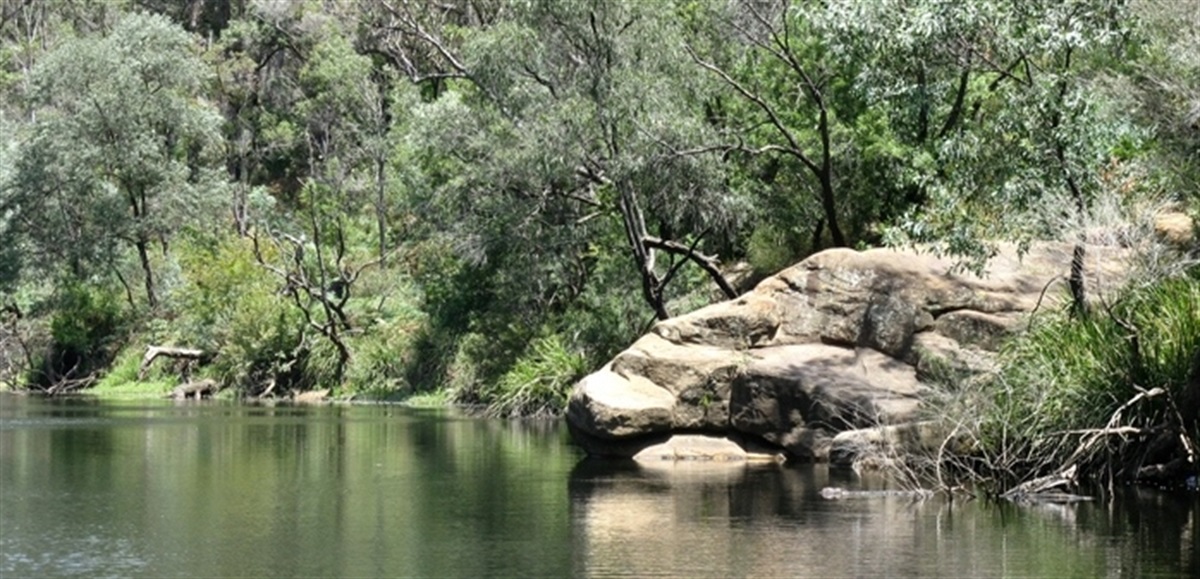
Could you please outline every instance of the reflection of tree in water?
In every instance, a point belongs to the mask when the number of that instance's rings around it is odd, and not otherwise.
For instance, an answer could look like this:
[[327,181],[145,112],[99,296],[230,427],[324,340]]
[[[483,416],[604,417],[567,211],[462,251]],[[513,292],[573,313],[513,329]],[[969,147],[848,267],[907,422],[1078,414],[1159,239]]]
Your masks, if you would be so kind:
[[[1120,552],[1120,559],[1130,562],[1130,576],[1168,572],[1172,569],[1195,570],[1200,569],[1200,538],[1197,527],[1197,514],[1200,509],[1200,495],[1192,494],[1168,493],[1145,489],[1122,489],[1114,499],[1113,508],[1096,508],[1087,513],[1096,519],[1083,522],[1086,527],[1096,529],[1097,533],[1114,543]],[[1111,538],[1127,538],[1123,541],[1111,541]]]

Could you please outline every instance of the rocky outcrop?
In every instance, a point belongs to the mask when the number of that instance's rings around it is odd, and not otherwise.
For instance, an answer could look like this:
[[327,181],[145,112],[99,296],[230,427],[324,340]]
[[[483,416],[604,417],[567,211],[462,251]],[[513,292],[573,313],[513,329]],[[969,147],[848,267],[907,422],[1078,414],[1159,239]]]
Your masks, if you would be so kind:
[[[1003,246],[981,277],[960,270],[955,261],[909,250],[875,249],[864,251],[838,249],[821,252],[768,279],[743,296],[656,324],[651,331],[597,372],[581,380],[573,390],[566,416],[573,436],[590,454],[630,457],[679,433],[706,434],[766,442],[799,459],[820,460],[854,455],[856,446],[875,440],[909,439],[931,429],[868,431],[882,427],[913,424],[919,417],[927,380],[949,371],[961,376],[984,373],[992,369],[992,351],[1038,307],[1054,307],[1067,296],[1065,278],[1070,268],[1071,244],[1041,244],[1020,255],[1013,246]],[[1118,248],[1088,247],[1085,274],[1089,292],[1095,296],[1123,281],[1126,251]],[[861,430],[865,432],[854,436],[838,434]]]

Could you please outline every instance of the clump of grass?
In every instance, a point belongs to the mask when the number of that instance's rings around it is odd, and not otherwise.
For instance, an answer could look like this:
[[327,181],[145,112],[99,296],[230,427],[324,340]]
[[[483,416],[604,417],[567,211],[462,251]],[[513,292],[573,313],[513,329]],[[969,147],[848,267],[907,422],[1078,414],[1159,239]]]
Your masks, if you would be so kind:
[[1190,274],[1129,288],[1114,301],[1078,316],[1065,311],[1038,314],[1026,333],[1007,343],[1000,354],[1000,370],[992,381],[951,394],[943,411],[958,431],[968,433],[971,456],[960,461],[976,476],[1008,479],[998,482],[1001,487],[1048,472],[1078,465],[1080,477],[1101,480],[1136,480],[1143,466],[1166,464],[1193,455],[1200,430],[1200,272],[1194,268]]
[[588,366],[587,358],[581,353],[571,350],[560,336],[553,334],[535,340],[529,349],[500,379],[489,394],[486,414],[496,416],[548,417],[560,414],[566,406],[568,394],[572,384],[586,373]]
[[453,402],[453,397],[449,391],[445,389],[431,391],[413,394],[405,398],[401,402],[403,405],[415,408],[440,408],[450,406]]
[[1074,319],[1064,312],[1054,314],[1048,319],[1036,320],[1029,333],[1021,339],[1012,341],[1002,354],[1002,379],[1008,386],[1005,402],[1018,412],[1036,409],[1036,431],[1078,429],[1103,424],[1119,406],[1142,390],[1161,388],[1178,401],[1192,398],[1193,361],[1200,348],[1200,278],[1186,276],[1131,290],[1110,307],[1093,309],[1089,314]]

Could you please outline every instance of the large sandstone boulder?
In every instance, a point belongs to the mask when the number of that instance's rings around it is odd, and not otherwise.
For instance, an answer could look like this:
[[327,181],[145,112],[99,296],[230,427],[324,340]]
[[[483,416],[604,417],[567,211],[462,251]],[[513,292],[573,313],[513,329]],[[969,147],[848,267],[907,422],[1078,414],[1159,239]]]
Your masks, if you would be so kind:
[[[705,434],[737,440],[754,439],[801,459],[828,460],[838,434],[863,430],[861,436],[841,435],[835,456],[843,457],[863,443],[881,439],[876,428],[912,424],[919,418],[926,379],[949,370],[965,376],[991,371],[993,350],[1037,308],[1058,308],[1067,297],[1065,286],[1074,247],[1068,244],[1039,244],[1020,256],[1014,246],[1003,246],[981,277],[961,270],[955,261],[909,250],[875,249],[864,251],[838,249],[822,252],[764,281],[746,295],[661,322],[602,369],[578,382],[572,393],[566,416],[573,436],[591,454],[631,457],[678,434]],[[1126,249],[1088,246],[1084,271],[1090,296],[1098,296],[1124,281]]]

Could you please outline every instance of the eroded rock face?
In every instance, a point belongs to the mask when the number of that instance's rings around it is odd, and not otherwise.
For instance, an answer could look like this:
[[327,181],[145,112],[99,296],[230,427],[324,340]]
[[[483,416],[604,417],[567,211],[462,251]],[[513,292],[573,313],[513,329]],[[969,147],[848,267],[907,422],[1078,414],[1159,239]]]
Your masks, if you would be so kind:
[[[566,415],[573,435],[590,453],[630,457],[679,433],[756,438],[778,447],[794,458],[826,461],[839,433],[911,423],[918,418],[925,380],[940,373],[979,374],[992,370],[992,352],[1036,307],[1055,308],[1066,298],[1065,281],[1073,252],[1070,244],[1041,244],[1020,257],[1013,246],[1004,247],[982,276],[957,271],[954,261],[912,251],[876,249],[861,252],[845,249],[824,251],[764,281],[746,295],[662,322],[601,370],[579,381],[572,394]],[[1088,247],[1085,275],[1091,297],[1099,295],[1124,280],[1126,251],[1118,248]],[[841,436],[838,454],[850,447],[841,441],[870,439]]]

